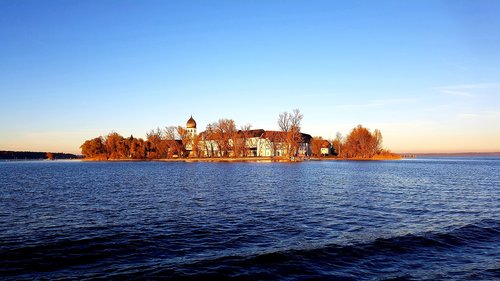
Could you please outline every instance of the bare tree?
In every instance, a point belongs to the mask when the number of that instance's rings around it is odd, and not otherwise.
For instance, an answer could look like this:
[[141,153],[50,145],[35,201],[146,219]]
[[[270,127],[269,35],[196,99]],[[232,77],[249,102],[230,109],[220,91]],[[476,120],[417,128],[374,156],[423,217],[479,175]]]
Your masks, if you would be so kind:
[[344,157],[344,147],[345,139],[340,132],[337,132],[336,135],[335,139],[332,142],[334,150],[338,157]]
[[250,131],[252,126],[251,124],[247,124],[240,127],[239,141],[238,144],[240,147],[241,152],[242,150],[243,157],[248,157],[248,145],[249,147],[248,141],[251,136],[250,135]]
[[216,146],[217,144],[215,140],[216,137],[214,131],[215,126],[216,128],[216,123],[212,123],[207,125],[206,130],[203,135],[202,138],[202,145],[205,150],[205,154],[210,157],[214,157],[215,155]]
[[375,128],[373,135],[372,133],[373,141],[373,148],[372,148],[375,153],[376,154],[380,154],[383,149],[382,145],[383,139],[380,130],[376,129]]
[[162,136],[163,134],[159,127],[155,130],[151,130],[151,131],[147,133],[147,140],[149,144],[149,149],[148,158],[151,159],[157,159],[161,158],[162,151],[160,151],[162,147],[162,141],[163,137]]
[[294,109],[292,113],[284,112],[279,115],[278,122],[278,126],[280,127],[281,131],[285,133],[285,138],[286,152],[285,152],[288,157],[294,156],[296,154],[299,147],[302,141],[302,134],[300,133],[301,127],[301,122],[304,116],[301,114],[299,109]]
[[218,122],[214,123],[214,139],[217,144],[219,151],[221,157],[229,157],[230,152],[233,148],[232,138],[236,132],[236,126],[233,119],[220,119]]
[[279,113],[278,121],[278,125],[282,132],[288,132],[290,129],[291,123],[290,118],[290,113],[288,112],[284,112],[280,114]]
[[170,140],[175,140],[180,139],[180,138],[177,133],[177,127],[175,126],[168,126],[163,129],[165,139]]
[[[188,150],[192,150],[192,137],[188,130],[182,127],[183,126],[178,126],[177,129],[177,133],[180,138],[180,139],[182,142],[183,147],[183,151]],[[184,156],[183,154],[182,156]]]
[[168,126],[163,129],[163,131],[164,141],[167,152],[166,158],[172,158],[174,155],[181,156],[182,152],[182,146],[178,141],[180,138],[177,132],[177,127],[175,126]]
[[200,157],[200,141],[201,139],[199,134],[194,134],[196,135],[192,136],[192,155],[195,157]]

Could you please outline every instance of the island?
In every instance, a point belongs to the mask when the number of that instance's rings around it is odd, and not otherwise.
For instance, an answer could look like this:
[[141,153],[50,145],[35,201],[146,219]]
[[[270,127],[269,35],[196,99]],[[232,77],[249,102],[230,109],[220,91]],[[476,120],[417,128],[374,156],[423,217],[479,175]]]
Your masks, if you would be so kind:
[[100,136],[86,141],[80,147],[86,160],[102,161],[109,160],[155,160],[178,161],[295,161],[328,159],[333,160],[347,159],[352,160],[372,160],[401,159],[400,155],[393,153],[382,147],[382,133],[377,129],[372,132],[361,125],[356,126],[345,138],[339,133],[333,141],[314,136],[301,132],[301,123],[303,116],[297,108],[291,112],[284,112],[279,114],[278,121],[279,130],[252,129],[250,125],[245,125],[238,128],[232,119],[223,118],[206,126],[205,130],[198,133],[196,120],[191,116],[187,121],[185,126],[168,126],[162,129],[158,128],[147,133],[146,139],[131,137],[125,137],[113,131],[104,137]]

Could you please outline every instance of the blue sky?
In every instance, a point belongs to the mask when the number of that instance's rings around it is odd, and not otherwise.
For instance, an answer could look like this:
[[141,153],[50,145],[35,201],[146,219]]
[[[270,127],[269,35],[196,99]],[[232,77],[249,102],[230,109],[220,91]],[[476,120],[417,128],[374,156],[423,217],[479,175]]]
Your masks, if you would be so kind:
[[276,129],[278,113],[298,108],[304,113],[303,132],[332,139],[337,131],[346,134],[358,124],[382,131],[385,146],[397,152],[478,151],[500,151],[500,1],[188,1],[12,1],[0,1],[0,150],[25,150],[78,152],[82,141],[114,131],[143,138],[149,129],[171,125],[183,125],[192,113],[200,129],[220,118],[233,118],[239,126],[249,123],[255,128]]

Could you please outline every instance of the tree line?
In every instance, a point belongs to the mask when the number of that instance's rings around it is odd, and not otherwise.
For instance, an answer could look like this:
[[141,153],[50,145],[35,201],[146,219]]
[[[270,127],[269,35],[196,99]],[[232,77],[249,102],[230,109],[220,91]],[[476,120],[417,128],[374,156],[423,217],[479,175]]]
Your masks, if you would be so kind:
[[137,160],[171,158],[175,155],[178,157],[184,157],[186,150],[181,141],[168,135],[172,132],[172,128],[167,127],[163,130],[159,129],[148,131],[146,139],[140,138],[136,138],[132,135],[129,137],[124,137],[114,131],[104,137],[100,136],[86,141],[80,147],[83,155],[87,158],[91,158],[100,160],[113,159],[133,159]]
[[[83,155],[87,158],[102,160],[111,159],[159,159],[197,157],[204,155],[210,155],[210,157],[245,157],[249,156],[248,140],[253,137],[252,125],[248,124],[238,127],[233,119],[222,118],[215,122],[210,123],[202,133],[193,135],[189,133],[187,129],[180,126],[168,126],[162,129],[158,128],[148,132],[146,138],[124,137],[114,131],[103,137],[101,136],[85,141],[80,147]],[[282,149],[288,157],[293,156],[302,142],[301,123],[303,116],[297,108],[291,112],[284,112],[279,115],[278,120],[279,132],[266,131],[266,136],[271,142],[274,151]]]

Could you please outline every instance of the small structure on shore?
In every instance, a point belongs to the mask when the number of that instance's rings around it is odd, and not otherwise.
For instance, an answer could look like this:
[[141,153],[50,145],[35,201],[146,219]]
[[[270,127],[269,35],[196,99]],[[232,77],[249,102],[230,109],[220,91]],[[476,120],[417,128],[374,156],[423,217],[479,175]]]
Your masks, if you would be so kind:
[[321,144],[321,149],[320,147],[321,155],[323,156],[327,156],[332,155],[332,145],[328,140],[324,140]]

